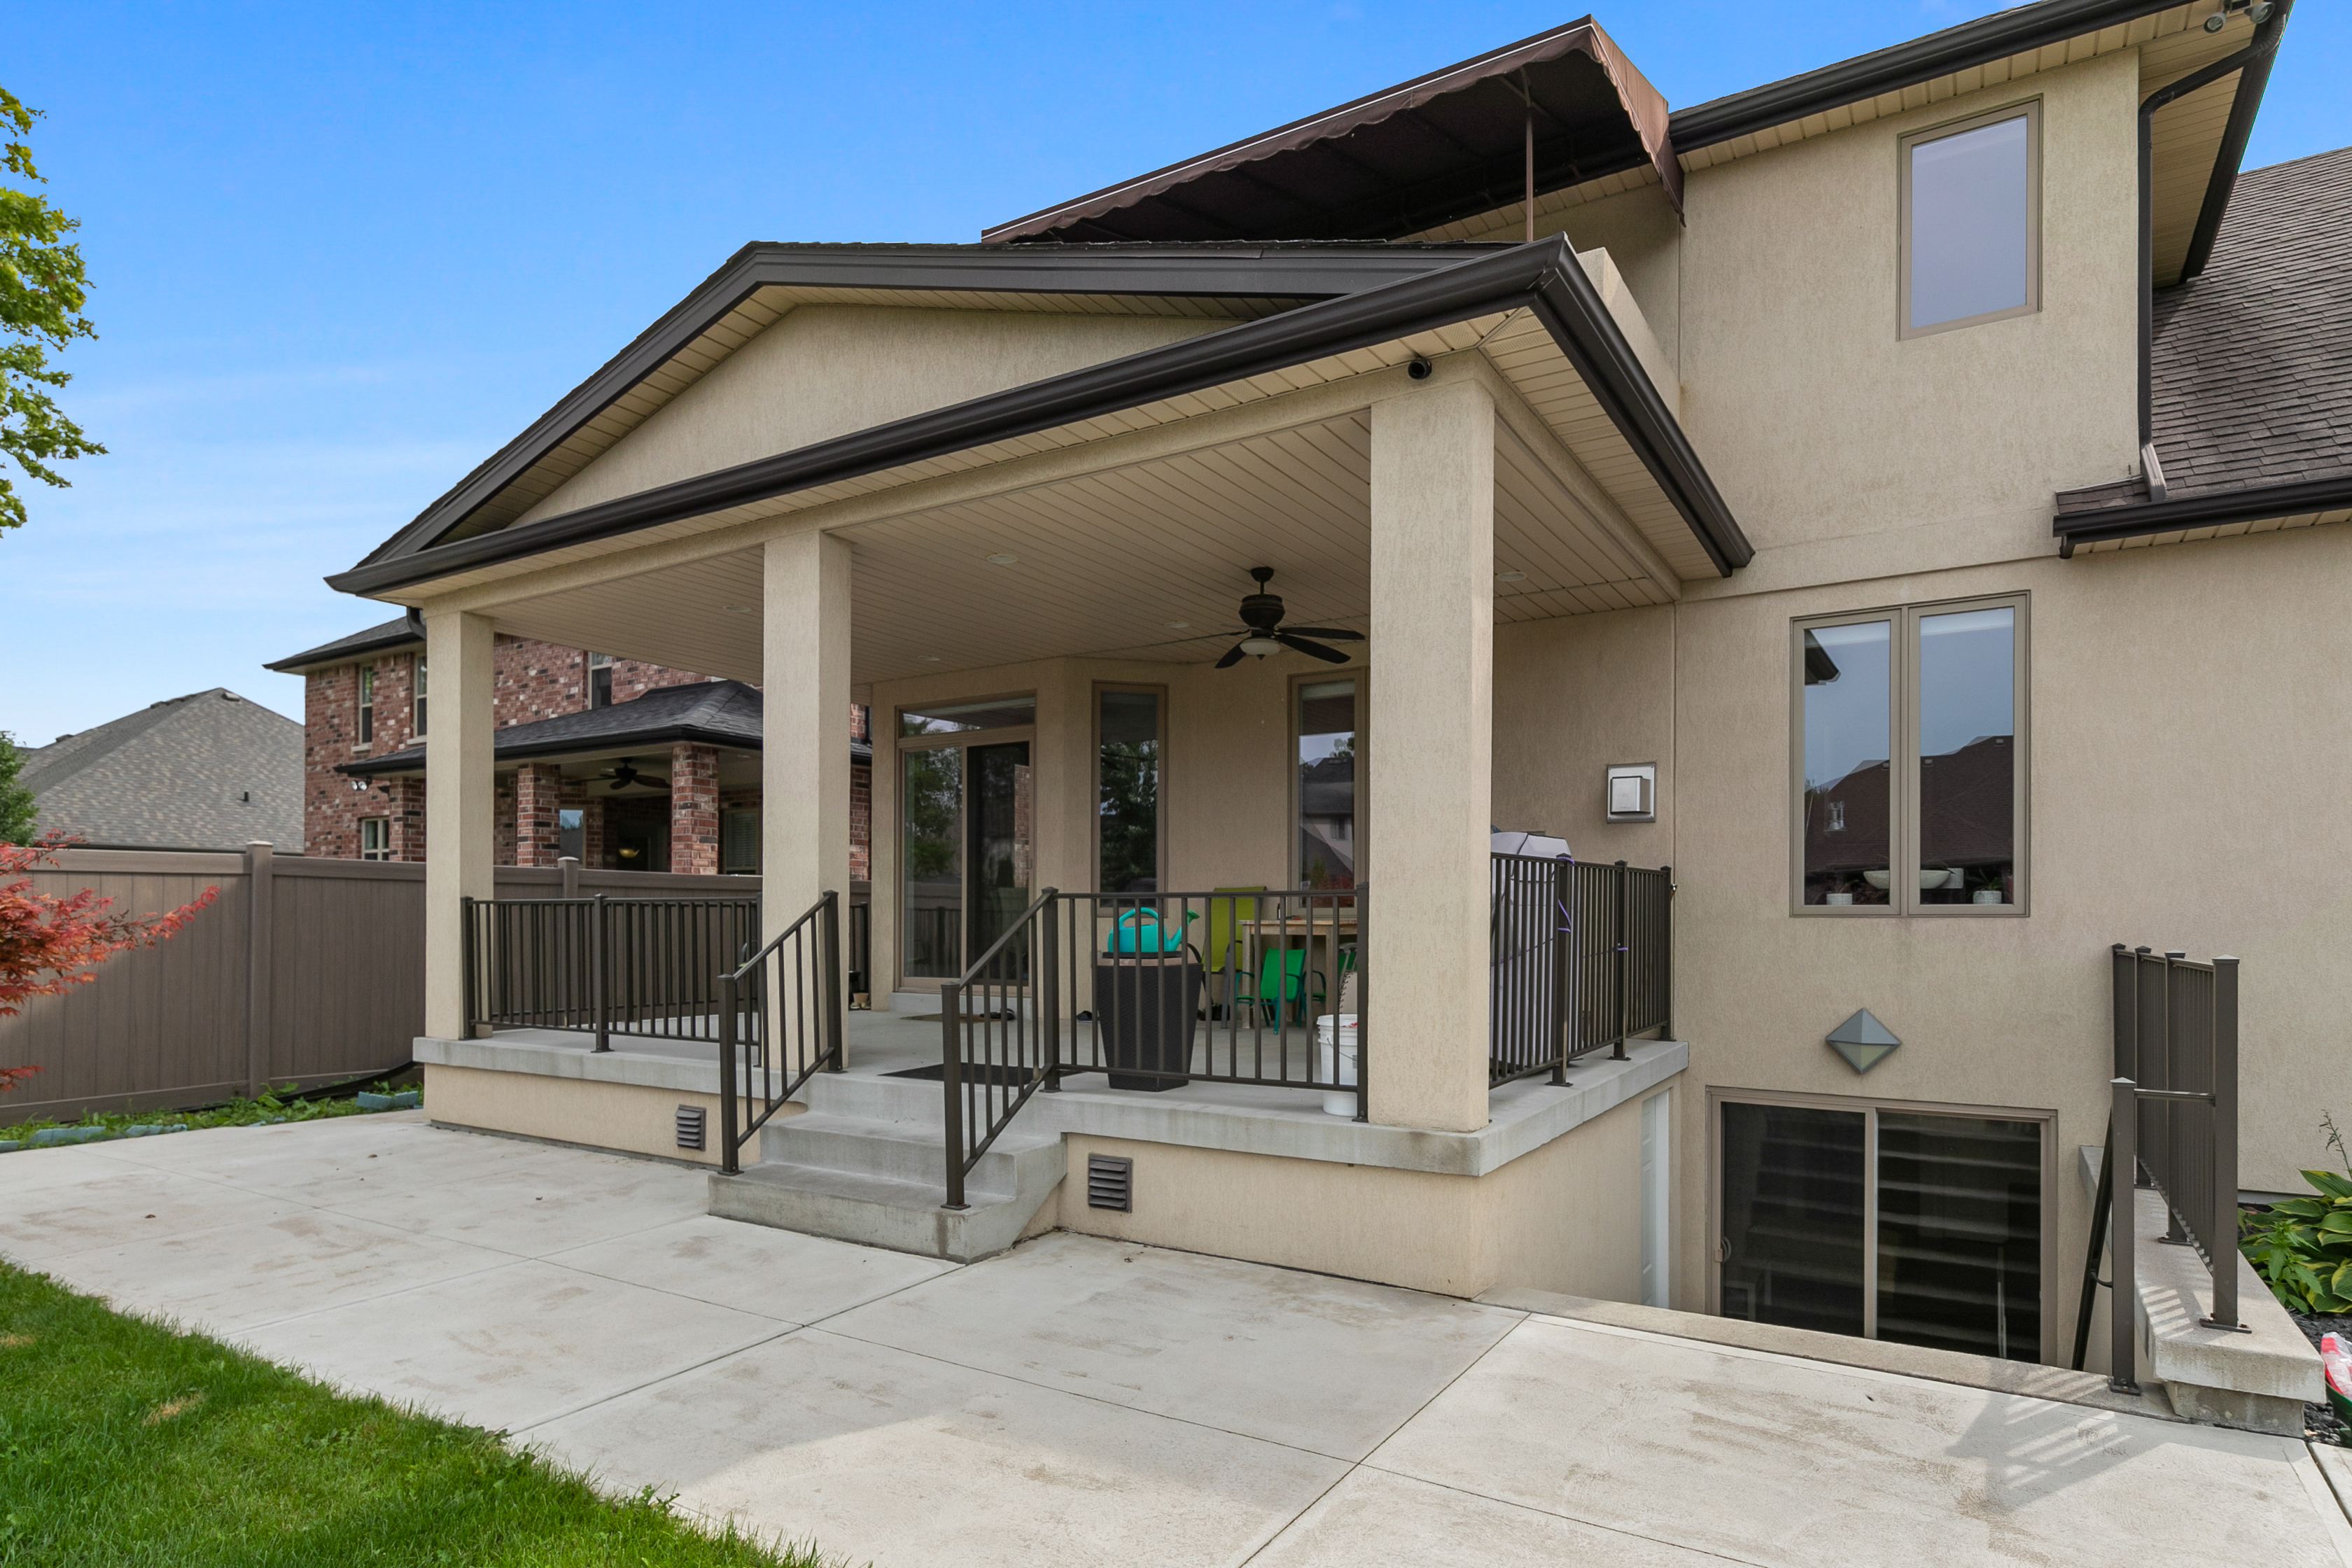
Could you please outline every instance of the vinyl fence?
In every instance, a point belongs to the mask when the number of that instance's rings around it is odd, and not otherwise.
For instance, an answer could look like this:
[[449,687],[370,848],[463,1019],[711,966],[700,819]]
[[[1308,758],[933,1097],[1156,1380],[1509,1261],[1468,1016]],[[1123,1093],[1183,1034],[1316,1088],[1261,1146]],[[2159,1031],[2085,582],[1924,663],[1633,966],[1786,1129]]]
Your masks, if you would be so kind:
[[[175,936],[153,948],[121,953],[98,969],[92,983],[28,1003],[16,1018],[0,1018],[0,1065],[37,1064],[42,1070],[0,1100],[0,1121],[102,1110],[203,1105],[290,1080],[304,1089],[403,1068],[423,1027],[424,868],[422,863],[330,860],[276,855],[260,844],[242,854],[70,849],[30,875],[38,889],[58,896],[92,887],[119,910],[150,912],[179,907],[215,886],[218,899]],[[604,892],[642,898],[711,893],[717,879],[689,875],[508,867],[496,871],[497,897],[511,900]],[[757,897],[758,878],[727,878],[727,890]]]

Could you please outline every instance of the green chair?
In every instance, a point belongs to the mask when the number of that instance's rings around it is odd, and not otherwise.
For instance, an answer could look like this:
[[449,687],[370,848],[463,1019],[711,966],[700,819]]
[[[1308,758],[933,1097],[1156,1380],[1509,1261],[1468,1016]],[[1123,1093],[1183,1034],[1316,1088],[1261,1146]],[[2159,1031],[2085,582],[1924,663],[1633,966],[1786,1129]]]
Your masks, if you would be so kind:
[[1265,953],[1253,987],[1247,975],[1237,975],[1234,1001],[1237,1006],[1255,1006],[1269,1023],[1280,1023],[1283,1010],[1289,1007],[1297,1023],[1307,1022],[1307,1000],[1310,994],[1318,1015],[1325,999],[1325,976],[1320,970],[1312,971],[1313,986],[1308,987],[1307,951],[1303,947],[1269,949]]

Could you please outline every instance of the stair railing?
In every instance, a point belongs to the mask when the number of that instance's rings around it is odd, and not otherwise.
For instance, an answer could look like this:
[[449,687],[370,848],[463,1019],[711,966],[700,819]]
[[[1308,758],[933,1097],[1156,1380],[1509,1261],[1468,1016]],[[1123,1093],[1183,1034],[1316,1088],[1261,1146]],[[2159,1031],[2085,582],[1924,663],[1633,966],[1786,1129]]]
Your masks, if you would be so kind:
[[998,1136],[1040,1087],[1049,1085],[1061,1063],[1057,934],[1059,894],[1049,887],[955,980],[941,983],[940,994],[945,1209],[964,1210],[966,1178]]
[[838,894],[828,889],[802,915],[739,967],[719,976],[720,1169],[727,1174],[740,1173],[740,1151],[817,1071],[842,1071],[845,1011]]

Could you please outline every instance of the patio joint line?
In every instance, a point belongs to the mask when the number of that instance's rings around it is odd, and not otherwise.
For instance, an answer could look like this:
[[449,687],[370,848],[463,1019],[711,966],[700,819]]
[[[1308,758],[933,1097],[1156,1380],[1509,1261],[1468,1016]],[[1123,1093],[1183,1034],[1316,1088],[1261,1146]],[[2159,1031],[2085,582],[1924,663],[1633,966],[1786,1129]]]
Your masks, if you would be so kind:
[[1357,1468],[1375,1470],[1382,1474],[1545,1518],[1554,1519],[1628,1539],[1648,1541],[1673,1551],[1687,1552],[1722,1562],[1743,1564],[1743,1568],[1776,1568],[1775,1564],[1766,1560],[1745,1557],[1610,1524],[1533,1504],[1526,1503],[1379,1465],[1368,1461]]
[[710,1355],[689,1365],[647,1379],[626,1389],[617,1390],[536,1418],[521,1426],[501,1429],[501,1436],[513,1436],[574,1415],[605,1404],[757,1349],[802,1331],[803,1326],[785,1324],[776,1331]]

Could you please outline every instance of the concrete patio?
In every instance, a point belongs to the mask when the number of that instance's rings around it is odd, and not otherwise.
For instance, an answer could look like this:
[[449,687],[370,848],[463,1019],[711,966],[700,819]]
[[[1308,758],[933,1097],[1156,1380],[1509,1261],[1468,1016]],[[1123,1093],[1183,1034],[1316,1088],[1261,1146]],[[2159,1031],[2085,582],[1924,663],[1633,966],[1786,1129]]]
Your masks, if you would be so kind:
[[0,1255],[134,1310],[214,1332],[327,1379],[507,1432],[625,1490],[652,1483],[691,1508],[877,1564],[1615,1564],[2171,1563],[2352,1564],[2338,1451],[2105,1406],[2071,1375],[1942,1356],[1924,1377],[1853,1365],[1659,1331],[1716,1321],[1530,1300],[1480,1303],[1062,1234],[969,1268],[709,1218],[701,1171],[436,1128],[407,1113],[39,1151],[0,1157]]

